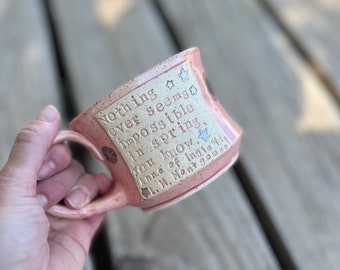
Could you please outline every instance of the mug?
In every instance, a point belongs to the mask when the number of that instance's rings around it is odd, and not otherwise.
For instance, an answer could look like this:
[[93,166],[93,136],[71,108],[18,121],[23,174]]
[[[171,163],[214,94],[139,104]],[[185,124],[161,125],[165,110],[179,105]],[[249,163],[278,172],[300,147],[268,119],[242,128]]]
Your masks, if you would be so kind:
[[72,209],[59,204],[52,207],[47,211],[52,215],[65,218],[83,218],[125,206],[135,206],[145,210],[157,209],[174,203],[194,193],[215,179],[229,168],[237,160],[242,131],[238,124],[228,115],[218,100],[210,94],[205,81],[203,68],[198,48],[190,48],[164,61],[111,92],[84,111],[71,121],[69,130],[60,131],[55,140],[55,144],[70,140],[86,146],[97,159],[103,162],[110,172],[114,182],[110,191],[80,209]]

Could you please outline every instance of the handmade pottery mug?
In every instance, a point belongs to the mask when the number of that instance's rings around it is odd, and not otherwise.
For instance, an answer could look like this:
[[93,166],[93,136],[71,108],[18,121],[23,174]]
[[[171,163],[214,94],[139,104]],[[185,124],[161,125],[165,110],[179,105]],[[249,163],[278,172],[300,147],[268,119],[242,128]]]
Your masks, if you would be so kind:
[[67,218],[83,218],[127,205],[139,207],[144,210],[156,209],[173,203],[188,196],[208,184],[232,165],[238,157],[241,134],[241,129],[230,117],[219,102],[209,92],[205,82],[204,73],[198,48],[191,48],[164,61],[110,93],[81,113],[69,124],[71,130],[60,131],[55,140],[55,144],[68,140],[77,142],[87,147],[97,159],[104,163],[112,175],[114,183],[112,188],[109,192],[80,209],[71,209],[61,205],[52,206],[48,211],[51,215]]

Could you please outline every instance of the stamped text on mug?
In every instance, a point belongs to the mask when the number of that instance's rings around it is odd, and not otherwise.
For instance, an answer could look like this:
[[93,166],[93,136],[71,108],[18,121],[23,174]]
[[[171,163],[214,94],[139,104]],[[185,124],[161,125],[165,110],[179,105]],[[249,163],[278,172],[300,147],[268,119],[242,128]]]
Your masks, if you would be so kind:
[[162,74],[156,78],[142,85],[95,115],[96,119],[105,130],[112,141],[120,152],[126,162],[139,190],[140,194],[143,198],[151,198],[159,193],[163,192],[194,174],[227,151],[231,146],[235,138],[231,131],[227,134],[215,123],[214,114],[204,102],[199,84],[197,83],[188,63],[185,62]]

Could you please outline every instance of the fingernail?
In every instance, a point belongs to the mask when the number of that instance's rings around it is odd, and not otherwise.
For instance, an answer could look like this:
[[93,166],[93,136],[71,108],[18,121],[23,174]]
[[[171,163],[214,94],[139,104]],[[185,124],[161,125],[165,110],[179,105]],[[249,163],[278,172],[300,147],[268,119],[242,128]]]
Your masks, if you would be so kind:
[[38,180],[40,180],[44,179],[48,177],[55,171],[56,167],[56,166],[55,162],[51,160],[48,160],[44,162],[40,169],[38,173]]
[[37,194],[36,198],[37,198],[42,207],[45,207],[47,205],[48,201],[47,197],[45,195],[41,194]]
[[86,205],[89,201],[89,197],[88,195],[82,188],[78,187],[73,190],[67,195],[67,200],[70,205],[74,208],[78,209]]
[[57,117],[58,113],[57,109],[53,106],[52,105],[48,105],[41,111],[37,118],[37,119],[42,121],[51,123],[55,121]]

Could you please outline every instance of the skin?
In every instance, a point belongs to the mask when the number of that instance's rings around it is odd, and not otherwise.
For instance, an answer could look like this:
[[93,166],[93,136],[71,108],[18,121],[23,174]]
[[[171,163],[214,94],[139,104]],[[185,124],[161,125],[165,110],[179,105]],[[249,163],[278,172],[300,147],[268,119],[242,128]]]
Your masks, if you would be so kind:
[[104,214],[93,216],[89,218],[80,220],[69,220],[57,218],[47,214],[46,210],[64,198],[65,203],[70,207],[81,208],[99,194],[104,193],[110,189],[111,181],[103,173],[95,176],[86,173],[82,165],[72,159],[71,154],[66,145],[62,144],[52,145],[58,132],[60,121],[60,116],[57,110],[52,106],[47,106],[39,115],[36,120],[20,131],[16,139],[7,162],[0,172],[0,269],[83,269],[93,236],[104,219]]

